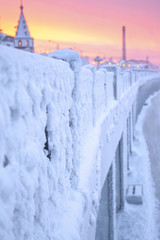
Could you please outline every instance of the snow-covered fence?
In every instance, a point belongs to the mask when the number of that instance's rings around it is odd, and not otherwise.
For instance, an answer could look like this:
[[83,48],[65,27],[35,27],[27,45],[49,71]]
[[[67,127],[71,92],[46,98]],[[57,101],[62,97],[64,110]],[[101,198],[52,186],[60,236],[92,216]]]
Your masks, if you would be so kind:
[[[47,58],[34,54],[30,54],[10,48],[4,47],[0,47],[0,127],[1,131],[0,138],[1,139],[0,150],[0,238],[5,240],[10,239],[45,239],[49,236],[52,236],[57,222],[56,218],[62,215],[65,203],[63,200],[68,193],[67,189],[70,187],[70,177],[72,169],[72,138],[69,125],[69,110],[72,105],[72,91],[74,84],[74,75],[67,63]],[[51,151],[51,159],[47,159],[48,151]],[[48,134],[45,136],[45,129]],[[44,149],[45,144],[49,145]]]
[[[132,72],[120,72],[117,67],[113,72],[104,67],[96,72],[93,66],[81,67],[79,54],[71,50],[55,52],[51,57],[57,58],[57,60],[28,53],[14,49],[0,46],[0,138],[1,142],[0,149],[0,239],[9,240],[24,240],[50,239],[59,240],[84,239],[82,232],[86,233],[90,226],[95,226],[100,191],[114,156],[116,148],[128,115],[133,103],[139,85],[154,77],[156,72],[148,72],[146,77],[145,72]],[[103,149],[107,152],[109,148],[109,158],[104,158],[101,162],[101,153]],[[86,222],[82,225],[83,217]]]
[[106,79],[106,73],[100,70],[96,72],[95,77],[95,86],[94,84],[95,90],[94,89],[95,97],[95,120],[97,121],[99,117],[104,110],[106,106],[105,105],[105,97],[106,99],[105,95],[107,94],[106,92],[107,86],[105,89]]
[[72,97],[73,103],[69,111],[70,111],[70,128],[72,136],[72,155],[73,153],[72,161],[73,165],[71,179],[71,183],[73,188],[77,187],[78,176],[78,172],[80,161],[81,150],[81,146],[86,135],[93,125],[93,104],[92,100],[93,90],[93,77],[91,72],[87,69],[83,68],[79,73],[78,77],[76,80],[75,87],[73,90]]

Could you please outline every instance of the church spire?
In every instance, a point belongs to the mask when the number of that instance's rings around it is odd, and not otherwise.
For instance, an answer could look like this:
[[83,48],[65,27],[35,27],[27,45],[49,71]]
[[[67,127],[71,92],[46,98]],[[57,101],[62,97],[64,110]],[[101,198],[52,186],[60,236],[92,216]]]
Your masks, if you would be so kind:
[[22,0],[21,0],[20,11],[21,9],[20,17],[18,23],[15,39],[15,47],[21,49],[22,49],[33,52],[33,38],[31,38],[30,33],[28,28],[27,23],[24,16],[23,9],[23,4]]
[[21,5],[20,7],[21,11],[20,18],[18,24],[16,35],[16,37],[27,38],[25,37],[30,37],[29,29],[28,28],[23,12],[23,5],[21,0]]
[[21,14],[23,10],[23,1],[21,0],[21,6],[20,4]]

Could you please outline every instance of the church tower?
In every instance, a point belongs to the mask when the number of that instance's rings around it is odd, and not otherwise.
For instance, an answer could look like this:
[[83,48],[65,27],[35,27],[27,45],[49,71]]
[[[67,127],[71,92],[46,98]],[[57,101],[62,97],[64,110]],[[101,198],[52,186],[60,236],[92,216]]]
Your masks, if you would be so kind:
[[31,38],[29,30],[23,13],[23,7],[22,2],[20,7],[21,11],[20,18],[19,20],[17,29],[15,38],[14,39],[14,47],[20,49],[31,52],[34,52],[34,42],[33,38]]

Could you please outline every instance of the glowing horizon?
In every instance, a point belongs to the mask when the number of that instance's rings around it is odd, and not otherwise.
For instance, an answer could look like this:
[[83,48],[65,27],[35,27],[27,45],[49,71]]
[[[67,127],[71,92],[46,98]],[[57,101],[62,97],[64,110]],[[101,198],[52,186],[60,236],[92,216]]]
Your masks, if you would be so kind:
[[[69,46],[82,51],[84,55],[94,56],[99,55],[109,57],[115,56],[117,57],[121,57],[122,39],[122,26],[126,25],[126,35],[127,59],[133,58],[144,59],[148,56],[151,61],[160,65],[160,51],[159,47],[160,39],[160,33],[158,29],[160,23],[159,14],[160,4],[159,0],[134,0],[134,2],[123,0],[113,0],[109,2],[105,0],[101,0],[98,2],[94,2],[90,0],[64,0],[60,1],[56,0],[37,0],[33,1],[29,0],[27,1],[23,1],[24,9],[24,14],[28,24],[31,35],[35,40],[35,50],[38,50],[42,52],[46,50],[48,51],[56,49],[57,43],[60,47]],[[4,33],[14,36],[16,29],[13,27],[17,25],[20,13],[20,1],[16,0],[13,2],[9,0],[4,1],[0,0],[1,8],[0,14],[1,18],[1,27]]]

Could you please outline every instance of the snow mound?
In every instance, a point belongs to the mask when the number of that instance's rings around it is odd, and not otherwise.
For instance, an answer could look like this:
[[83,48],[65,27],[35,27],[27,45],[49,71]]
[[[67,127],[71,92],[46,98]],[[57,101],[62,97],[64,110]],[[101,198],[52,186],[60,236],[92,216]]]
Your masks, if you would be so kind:
[[82,64],[80,54],[75,51],[71,49],[59,49],[61,50],[57,50],[49,54],[49,57],[61,60],[68,62],[71,68],[74,72],[79,72],[81,68]]

